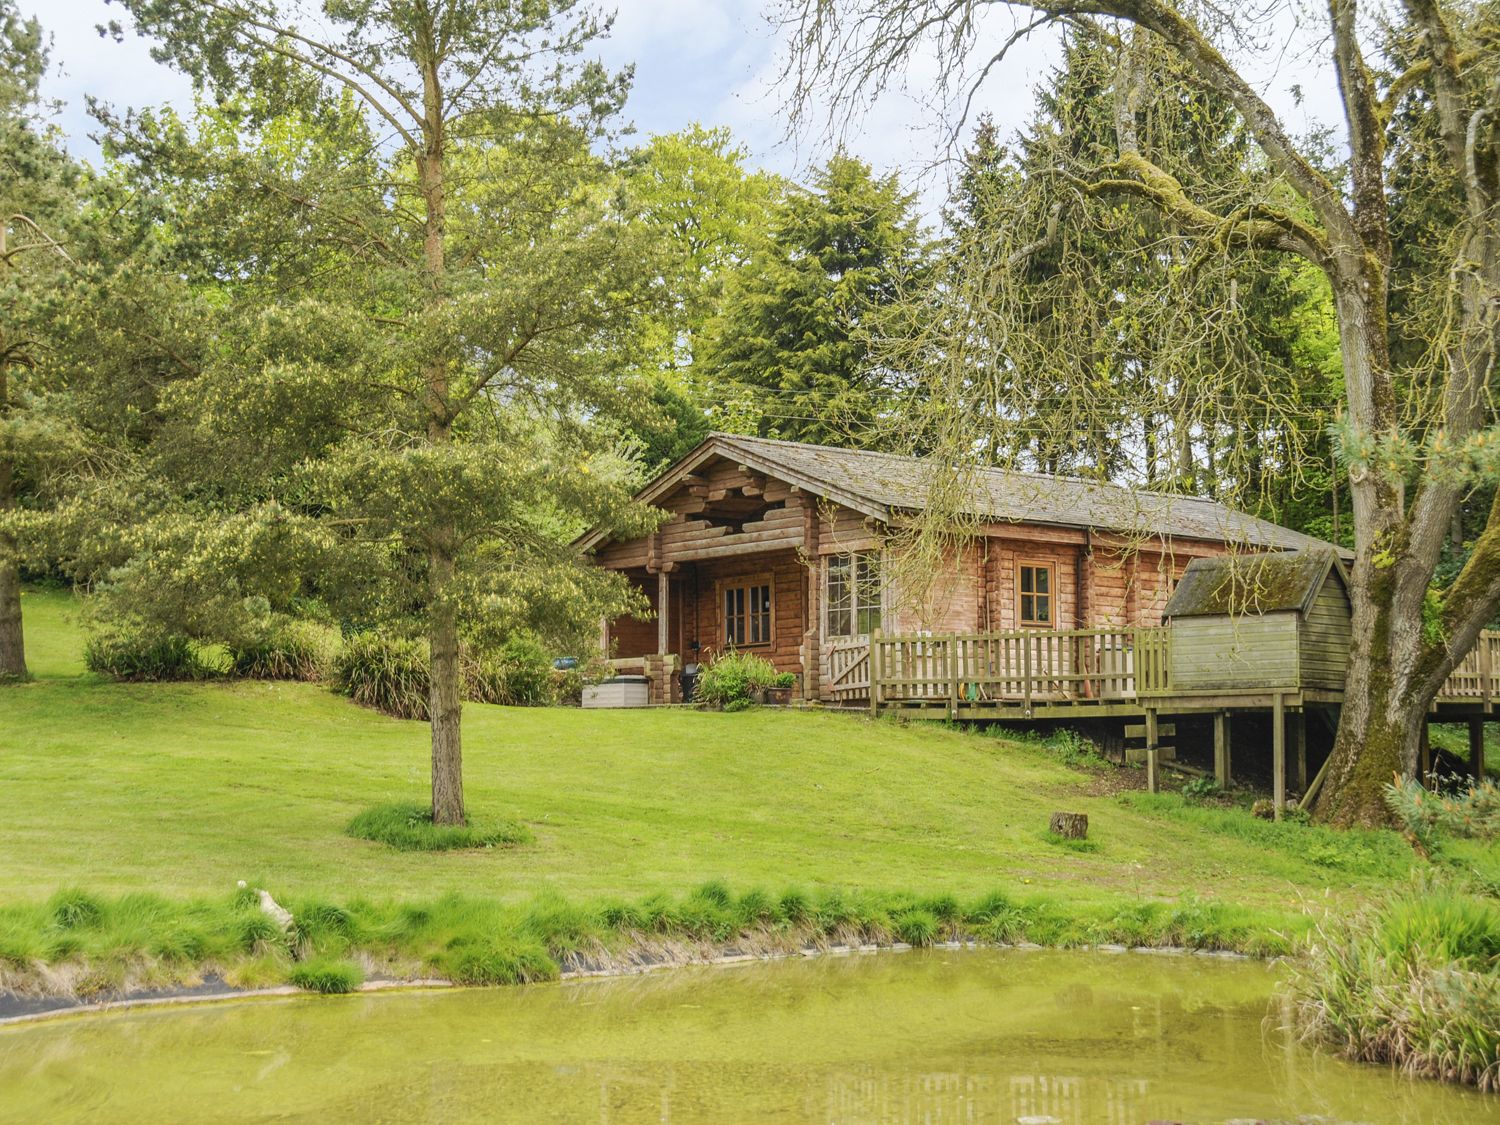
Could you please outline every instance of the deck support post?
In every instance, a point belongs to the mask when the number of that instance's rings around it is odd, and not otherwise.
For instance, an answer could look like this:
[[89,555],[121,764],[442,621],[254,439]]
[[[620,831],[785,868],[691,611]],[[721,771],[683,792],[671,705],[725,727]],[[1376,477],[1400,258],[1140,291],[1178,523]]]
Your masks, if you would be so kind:
[[1227,790],[1231,784],[1231,767],[1229,719],[1229,713],[1225,711],[1215,711],[1213,720],[1214,738],[1214,761],[1215,779],[1220,788]]
[[1471,717],[1468,722],[1469,761],[1472,777],[1476,782],[1484,780],[1485,775],[1484,719],[1480,717]]
[[1278,692],[1273,695],[1273,798],[1275,819],[1282,820],[1285,810],[1286,786],[1286,717],[1284,695]]
[[1305,710],[1298,710],[1290,715],[1290,729],[1292,757],[1296,792],[1301,795],[1306,793],[1308,780],[1307,769],[1307,758]]
[[1147,759],[1147,780],[1149,793],[1160,793],[1160,772],[1157,713],[1154,708],[1146,708],[1145,715]]

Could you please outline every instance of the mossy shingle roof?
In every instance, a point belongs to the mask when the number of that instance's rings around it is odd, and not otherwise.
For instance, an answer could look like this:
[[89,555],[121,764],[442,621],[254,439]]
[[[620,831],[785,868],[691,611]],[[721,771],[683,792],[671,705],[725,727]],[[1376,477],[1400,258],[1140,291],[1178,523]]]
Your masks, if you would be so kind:
[[1164,611],[1163,618],[1220,615],[1261,614],[1282,611],[1308,612],[1331,571],[1342,581],[1342,571],[1331,548],[1269,554],[1195,559],[1188,565]]
[[[1000,522],[1022,522],[1113,531],[1128,535],[1177,537],[1239,544],[1262,549],[1301,550],[1332,547],[1325,542],[1209,500],[1135,489],[1093,481],[992,468],[966,472],[967,514]],[[736,435],[712,434],[694,455],[715,451],[886,521],[898,512],[924,510],[942,469],[928,459]],[[667,484],[684,470],[681,463],[658,479]]]

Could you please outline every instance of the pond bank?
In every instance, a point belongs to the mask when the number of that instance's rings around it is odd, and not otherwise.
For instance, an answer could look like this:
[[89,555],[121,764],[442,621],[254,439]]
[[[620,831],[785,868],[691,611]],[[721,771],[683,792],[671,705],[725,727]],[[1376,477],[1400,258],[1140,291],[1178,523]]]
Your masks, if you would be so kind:
[[[106,1012],[311,994],[309,990],[291,984],[257,988],[236,988],[214,973],[199,982],[164,988],[144,988],[94,1000],[60,995],[27,996],[0,991],[0,1027]],[[916,947],[908,943],[810,946],[791,951],[746,953],[731,944],[710,955],[662,956],[659,950],[641,947],[608,964],[590,961],[561,969],[558,979],[566,981],[633,976],[695,966],[730,966],[809,958],[899,953],[925,948],[942,951],[987,949],[1041,951],[1047,948],[1033,943],[1006,943],[954,940]],[[1252,960],[1250,955],[1232,951],[1192,949],[1180,946],[1154,947],[1107,944],[1077,947],[1068,952],[1168,956],[1194,956],[1226,960]],[[362,994],[396,991],[469,987],[444,978],[425,977],[408,979],[370,979],[362,982],[350,992]]]

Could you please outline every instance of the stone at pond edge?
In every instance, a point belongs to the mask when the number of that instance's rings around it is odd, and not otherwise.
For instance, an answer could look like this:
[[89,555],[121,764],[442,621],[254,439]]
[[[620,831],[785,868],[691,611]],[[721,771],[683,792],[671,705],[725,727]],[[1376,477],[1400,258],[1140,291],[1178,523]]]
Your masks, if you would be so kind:
[[1088,818],[1087,814],[1056,811],[1051,814],[1049,826],[1050,831],[1064,838],[1071,839],[1081,839],[1086,838],[1088,829]]

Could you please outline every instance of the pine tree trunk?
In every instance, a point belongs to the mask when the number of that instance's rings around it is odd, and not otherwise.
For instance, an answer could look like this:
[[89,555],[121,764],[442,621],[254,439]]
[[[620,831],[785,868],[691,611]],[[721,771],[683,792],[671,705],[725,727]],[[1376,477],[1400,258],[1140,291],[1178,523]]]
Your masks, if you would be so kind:
[[[19,566],[16,545],[12,537],[0,531],[0,680],[23,679],[27,676],[24,648]],[[0,515],[11,511],[15,505],[13,468],[9,457],[0,451]],[[7,390],[5,372],[0,368],[0,418],[5,415]]]
[[[436,825],[466,824],[462,771],[461,702],[458,613],[452,597],[456,565],[457,529],[440,519],[427,529],[429,618],[432,818]],[[437,69],[437,53],[428,27],[422,66],[424,89],[424,151],[418,154],[418,169],[425,208],[423,267],[433,306],[446,301],[445,229],[446,225],[445,132],[443,97]],[[453,408],[450,398],[448,356],[439,352],[424,363],[423,374],[426,386],[427,442],[436,447],[452,443]]]
[[440,550],[434,550],[429,557],[432,603],[430,610],[430,695],[432,816],[434,823],[440,825],[461,825],[466,823],[462,771],[461,702],[459,658],[459,635],[456,610],[448,599],[454,570],[453,560]]

